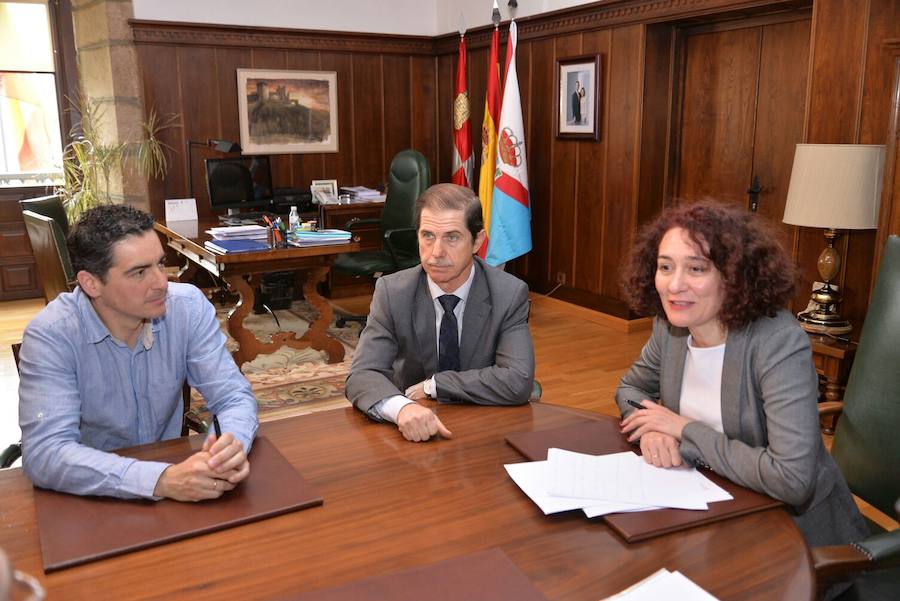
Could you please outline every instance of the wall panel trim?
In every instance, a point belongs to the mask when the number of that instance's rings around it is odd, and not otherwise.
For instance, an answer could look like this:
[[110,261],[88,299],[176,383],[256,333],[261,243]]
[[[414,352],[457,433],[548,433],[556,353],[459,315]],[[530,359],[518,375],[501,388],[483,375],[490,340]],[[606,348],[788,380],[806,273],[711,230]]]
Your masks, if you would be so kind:
[[360,53],[434,55],[434,38],[423,36],[410,36],[269,28],[137,20],[133,19],[129,21],[133,29],[135,44],[156,44],[186,46],[203,46],[249,48],[272,48],[282,50],[302,50],[351,52]]

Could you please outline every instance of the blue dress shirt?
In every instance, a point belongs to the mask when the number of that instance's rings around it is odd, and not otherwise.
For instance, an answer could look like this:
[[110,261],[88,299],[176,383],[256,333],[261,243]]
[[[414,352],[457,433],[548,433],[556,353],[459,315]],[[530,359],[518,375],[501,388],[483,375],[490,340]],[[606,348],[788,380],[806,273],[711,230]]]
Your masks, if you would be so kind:
[[191,285],[169,283],[165,315],[148,323],[133,349],[112,336],[81,289],[60,295],[39,313],[26,328],[20,354],[19,420],[22,432],[24,471],[37,486],[83,495],[101,495],[128,498],[152,498],[157,481],[168,463],[141,461],[106,452],[118,448],[176,438],[181,434],[183,408],[182,384],[185,379],[203,395],[211,412],[218,416],[223,432],[232,432],[248,453],[257,428],[257,404],[250,387],[228,352],[213,307],[198,289]]

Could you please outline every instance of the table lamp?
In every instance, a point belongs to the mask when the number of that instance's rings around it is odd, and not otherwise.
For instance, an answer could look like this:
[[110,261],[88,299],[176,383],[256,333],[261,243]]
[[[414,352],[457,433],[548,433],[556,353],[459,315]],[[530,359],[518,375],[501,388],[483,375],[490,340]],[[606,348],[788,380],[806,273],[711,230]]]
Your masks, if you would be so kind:
[[818,258],[818,270],[824,284],[811,294],[812,306],[797,315],[802,327],[810,332],[839,335],[848,333],[851,329],[850,323],[841,317],[838,310],[842,297],[831,285],[840,270],[840,256],[835,247],[839,229],[876,229],[877,223],[886,147],[879,145],[830,144],[797,144],[783,221],[788,224],[805,227],[824,228],[826,246]]

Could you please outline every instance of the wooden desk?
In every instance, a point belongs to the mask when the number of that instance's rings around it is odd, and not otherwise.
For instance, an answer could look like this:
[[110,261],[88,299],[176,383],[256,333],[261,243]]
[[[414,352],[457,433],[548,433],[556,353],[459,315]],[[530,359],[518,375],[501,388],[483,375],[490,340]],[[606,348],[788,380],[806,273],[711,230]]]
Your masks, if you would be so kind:
[[583,419],[589,413],[539,403],[518,407],[441,406],[437,411],[455,438],[420,444],[405,442],[394,426],[372,423],[355,409],[339,409],[262,424],[260,430],[325,498],[322,506],[45,575],[42,571],[31,485],[19,469],[0,471],[0,545],[7,551],[16,567],[41,579],[51,599],[110,598],[265,599],[342,584],[369,576],[397,571],[493,547],[500,547],[550,600],[596,600],[621,590],[662,567],[681,571],[719,599],[812,599],[814,586],[808,550],[801,535],[786,510],[773,509],[633,544],[626,543],[601,522],[588,520],[578,511],[545,517],[508,477],[502,464],[522,461],[522,457],[503,441],[508,432],[557,427]]
[[[320,205],[319,223],[325,228],[338,229],[344,229],[346,223],[352,219],[368,219],[379,218],[384,207],[384,202],[364,202],[360,203]],[[339,298],[372,293],[373,285],[370,278],[355,277],[348,274],[330,272],[324,283],[325,294],[330,298]],[[365,224],[353,229],[354,239],[359,241],[361,251],[381,250],[383,244],[379,224]]]
[[[226,281],[239,295],[239,300],[229,313],[228,331],[238,344],[238,349],[233,355],[238,367],[262,353],[271,353],[285,345],[295,348],[313,347],[328,352],[330,363],[343,361],[344,349],[341,343],[326,334],[334,312],[331,306],[318,292],[315,285],[326,278],[336,254],[359,251],[359,242],[303,248],[292,247],[264,252],[225,254],[214,253],[204,247],[204,242],[212,238],[205,231],[219,223],[198,223],[196,235],[183,234],[157,222],[154,229],[166,240],[165,244],[187,259],[186,265],[179,273],[179,279],[188,279],[199,266]],[[254,306],[256,278],[265,272],[301,270],[305,273],[303,288],[305,299],[315,307],[319,316],[299,340],[294,332],[278,332],[272,335],[271,342],[263,343],[249,330],[243,327],[243,321]]]

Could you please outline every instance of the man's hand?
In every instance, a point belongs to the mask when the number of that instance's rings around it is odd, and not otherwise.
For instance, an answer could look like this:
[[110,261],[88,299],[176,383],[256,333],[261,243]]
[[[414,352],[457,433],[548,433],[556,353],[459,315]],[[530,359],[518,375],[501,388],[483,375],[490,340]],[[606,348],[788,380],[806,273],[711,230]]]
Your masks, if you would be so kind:
[[439,434],[446,438],[451,438],[452,434],[432,411],[416,403],[409,403],[401,409],[398,415],[398,425],[401,433],[406,439],[414,442],[427,441],[432,435]]
[[[237,484],[249,475],[249,462],[241,442],[234,437],[232,433],[227,432],[222,435],[221,439],[217,439],[215,434],[210,434],[204,442],[202,450],[208,452],[210,457],[207,463],[210,469],[214,471],[219,478],[225,478],[232,484]],[[224,474],[230,474],[227,478]]]
[[683,461],[679,451],[679,443],[675,438],[667,434],[656,432],[648,432],[641,437],[640,444],[643,457],[646,462],[655,466],[664,468],[677,467],[681,465]]
[[154,490],[154,496],[168,498],[180,501],[198,501],[218,498],[224,493],[231,490],[249,475],[249,463],[241,443],[230,433],[226,433],[218,441],[214,435],[210,435],[204,443],[201,451],[192,455],[182,462],[168,467],[162,473]]
[[425,380],[406,389],[404,396],[410,399],[415,401],[428,398],[428,396],[425,391]]

